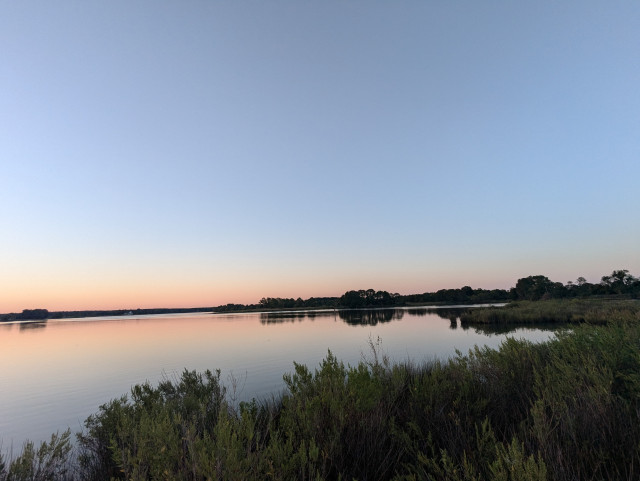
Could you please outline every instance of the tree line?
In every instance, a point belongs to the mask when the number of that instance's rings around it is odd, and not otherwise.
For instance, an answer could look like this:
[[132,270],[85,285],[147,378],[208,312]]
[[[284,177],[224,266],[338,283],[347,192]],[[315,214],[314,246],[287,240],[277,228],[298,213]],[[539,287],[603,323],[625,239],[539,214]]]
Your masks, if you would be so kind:
[[46,309],[26,309],[19,313],[0,314],[0,321],[58,319],[63,318],[155,314],[201,312],[227,312],[270,309],[366,308],[387,307],[398,307],[422,304],[478,304],[510,301],[515,300],[537,300],[567,298],[605,297],[640,298],[640,279],[630,274],[628,270],[622,268],[602,277],[600,283],[588,283],[584,277],[565,283],[551,281],[547,276],[539,275],[530,276],[518,279],[515,286],[510,289],[497,289],[489,290],[467,286],[455,289],[442,289],[435,292],[405,295],[372,289],[347,291],[340,297],[312,297],[305,300],[299,297],[295,298],[264,297],[256,304],[228,304],[215,307],[185,308],[162,308],[126,310],[61,311],[50,312]]
[[16,313],[0,314],[0,322],[5,321],[35,321],[49,319],[81,318],[88,317],[120,316],[127,315],[140,315],[159,314],[180,313],[203,312],[210,312],[215,308],[211,307],[197,308],[161,308],[100,310],[64,311],[55,311],[51,312],[46,309],[25,309],[20,313]]
[[575,282],[571,281],[564,285],[559,282],[553,282],[545,276],[538,275],[519,279],[515,287],[511,289],[511,298],[515,300],[534,300],[560,298],[566,298],[598,296],[612,296],[636,298],[640,297],[640,279],[630,274],[628,270],[614,270],[611,275],[603,276],[598,284],[593,284],[586,281],[584,277],[579,277]]
[[515,300],[536,300],[566,298],[583,298],[595,296],[605,297],[621,297],[636,298],[640,297],[640,279],[630,274],[627,269],[613,271],[611,275],[603,276],[600,282],[594,284],[587,282],[584,277],[565,283],[551,281],[547,276],[536,275],[518,279],[515,286],[510,289],[475,289],[469,286],[455,289],[442,289],[435,292],[405,295],[372,289],[347,291],[340,297],[323,297],[304,300],[300,298],[262,298],[257,306],[252,304],[252,308],[275,309],[318,308],[322,307],[335,308],[365,308],[405,306],[420,304],[479,304],[495,302],[505,302]]

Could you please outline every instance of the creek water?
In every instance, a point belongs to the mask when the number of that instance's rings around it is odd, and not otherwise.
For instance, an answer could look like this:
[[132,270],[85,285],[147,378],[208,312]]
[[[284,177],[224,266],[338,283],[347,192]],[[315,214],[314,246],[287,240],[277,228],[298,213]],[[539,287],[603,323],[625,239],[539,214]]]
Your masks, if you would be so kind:
[[475,345],[497,347],[508,336],[542,342],[554,334],[552,330],[524,328],[503,332],[460,327],[455,306],[444,308],[415,308],[339,311],[332,310],[227,314],[204,313],[71,319],[40,322],[0,323],[0,450],[19,450],[25,440],[42,441],[48,439],[52,433],[70,428],[74,432],[80,431],[86,418],[97,411],[100,405],[129,392],[132,385],[145,382],[154,384],[165,378],[176,378],[186,369],[199,371],[219,369],[231,399],[238,401],[277,396],[285,390],[282,375],[293,370],[293,361],[315,368],[330,351],[346,364],[356,365],[363,357],[372,358],[371,343],[395,362],[410,360],[417,363],[454,356],[457,350],[465,353]]

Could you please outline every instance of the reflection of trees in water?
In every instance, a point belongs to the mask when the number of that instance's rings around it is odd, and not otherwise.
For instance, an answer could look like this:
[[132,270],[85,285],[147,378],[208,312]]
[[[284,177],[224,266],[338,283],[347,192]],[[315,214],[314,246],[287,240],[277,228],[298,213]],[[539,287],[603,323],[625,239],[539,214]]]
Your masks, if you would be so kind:
[[421,316],[419,317],[426,316],[430,311],[430,309],[426,308],[410,308],[406,310],[409,315],[417,316]]
[[442,318],[450,320],[451,322],[456,321],[460,317],[462,313],[466,312],[469,308],[441,308],[439,309],[433,309],[432,312]]
[[348,324],[353,325],[367,325],[374,326],[380,323],[389,322],[393,320],[400,320],[404,315],[405,311],[401,309],[380,309],[378,310],[342,310],[338,312],[339,317]]
[[260,319],[261,323],[266,324],[277,323],[292,322],[301,321],[307,318],[313,320],[316,316],[317,313],[305,312],[299,312],[266,312],[260,313]]
[[530,330],[545,331],[549,332],[554,331],[560,328],[569,327],[569,324],[563,325],[556,323],[549,323],[535,324],[535,325],[528,323],[503,325],[505,324],[484,324],[472,325],[465,323],[461,323],[461,327],[465,330],[472,328],[477,334],[488,335],[501,335],[514,333],[516,330],[524,328]]
[[[470,308],[468,307],[443,307],[439,308],[429,307],[418,307],[405,309],[398,308],[374,309],[359,309],[308,311],[290,311],[264,312],[260,313],[260,323],[267,324],[293,322],[298,322],[308,319],[312,320],[330,317],[334,319],[338,318],[350,325],[367,325],[374,326],[379,323],[384,323],[402,319],[405,313],[411,316],[421,317],[431,315],[435,315],[443,319],[449,320],[451,329],[463,328],[468,330],[469,326],[460,322],[460,316]],[[508,333],[521,326],[510,327],[490,326],[477,326],[478,332],[497,333]]]
[[267,324],[302,321],[306,319],[314,320],[318,318],[323,318],[330,317],[335,319],[336,317],[350,325],[369,325],[373,326],[379,323],[383,323],[401,319],[404,315],[405,311],[401,309],[356,309],[352,310],[328,311],[308,311],[286,312],[266,312],[260,313],[260,323]]
[[329,311],[268,312],[260,313],[260,319],[261,323],[266,324],[281,323],[301,321],[307,319],[314,320],[318,318],[326,318],[339,319],[350,325],[368,325],[373,326],[379,323],[383,323],[402,319],[406,311],[402,309],[355,309],[351,310]]
[[21,331],[24,330],[37,329],[44,328],[48,325],[46,321],[34,321],[32,322],[20,322],[19,324],[19,328]]
[[413,308],[407,309],[408,314],[415,316],[424,316],[434,314],[441,318],[446,319],[450,321],[450,327],[455,330],[458,326],[458,320],[463,312],[469,309],[465,307],[456,307],[454,308]]
[[425,316],[430,314],[434,314],[444,319],[453,320],[458,319],[462,313],[468,310],[468,307],[445,307],[441,308],[425,307],[420,308],[410,308],[406,310],[407,313],[414,316]]
[[446,308],[424,308],[411,308],[406,310],[410,315],[417,316],[425,316],[434,314],[441,318],[446,319],[450,321],[450,329],[458,329],[458,320],[461,314],[469,308],[464,307]]

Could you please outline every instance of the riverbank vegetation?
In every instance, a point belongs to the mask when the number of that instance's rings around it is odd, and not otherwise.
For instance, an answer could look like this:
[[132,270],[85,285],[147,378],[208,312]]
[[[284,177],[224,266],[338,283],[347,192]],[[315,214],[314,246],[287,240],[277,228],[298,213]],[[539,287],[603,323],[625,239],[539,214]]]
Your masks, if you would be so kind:
[[[374,342],[368,359],[355,366],[346,366],[330,353],[315,371],[295,363],[293,372],[285,377],[288,391],[280,397],[236,405],[220,381],[220,372],[184,372],[178,380],[135,386],[130,395],[108,402],[86,421],[86,429],[78,436],[77,464],[69,465],[68,438],[53,438],[39,450],[31,446],[20,457],[0,463],[0,480],[34,479],[133,480],[162,479],[190,480],[239,479],[480,480],[484,479],[519,480],[637,479],[640,475],[640,323],[614,319],[602,324],[579,324],[542,344],[508,338],[499,349],[479,348],[444,362],[391,364]],[[31,476],[38,466],[48,467],[47,475]]]
[[535,301],[515,301],[501,307],[485,307],[470,309],[463,311],[460,316],[461,325],[494,324],[513,324],[517,325],[534,324],[555,324],[596,323],[600,324],[615,321],[640,322],[640,299],[622,299],[574,298],[572,299],[554,299]]

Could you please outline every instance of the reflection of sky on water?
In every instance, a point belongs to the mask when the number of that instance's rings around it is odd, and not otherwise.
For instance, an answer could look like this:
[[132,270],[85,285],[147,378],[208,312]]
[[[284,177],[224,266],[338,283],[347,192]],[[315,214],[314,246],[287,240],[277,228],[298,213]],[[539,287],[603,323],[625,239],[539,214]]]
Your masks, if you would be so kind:
[[[504,338],[504,334],[483,334],[475,329],[452,328],[448,313],[390,309],[374,311],[321,311],[310,313],[180,314],[131,318],[56,320],[40,323],[0,325],[0,431],[5,447],[22,443],[25,437],[40,440],[68,426],[77,431],[86,417],[107,401],[128,392],[131,385],[147,381],[155,383],[164,376],[178,376],[185,368],[191,370],[220,369],[226,383],[232,375],[238,382],[237,398],[266,397],[283,389],[282,374],[292,370],[294,361],[314,367],[326,356],[328,348],[345,363],[355,364],[369,353],[369,340],[381,339],[384,352],[397,361],[412,359],[416,361],[450,357],[458,349],[465,352],[477,343],[497,347]],[[549,331],[518,329],[512,336],[536,340],[548,339]]]

